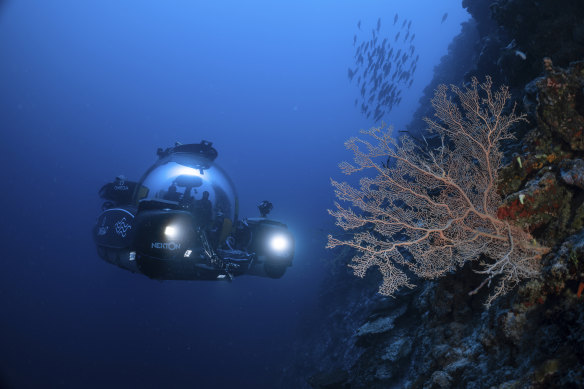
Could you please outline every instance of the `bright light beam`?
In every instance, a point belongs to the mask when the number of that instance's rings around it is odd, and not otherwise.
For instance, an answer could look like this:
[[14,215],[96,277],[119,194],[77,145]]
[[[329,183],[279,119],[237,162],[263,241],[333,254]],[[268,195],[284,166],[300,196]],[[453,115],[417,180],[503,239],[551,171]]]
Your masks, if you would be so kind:
[[282,253],[289,249],[290,243],[289,239],[285,236],[280,234],[281,235],[276,235],[272,237],[270,241],[270,245],[271,249],[278,253]]
[[176,238],[176,237],[178,233],[178,228],[177,228],[174,226],[168,225],[170,226],[166,226],[164,233],[168,238],[172,239]]

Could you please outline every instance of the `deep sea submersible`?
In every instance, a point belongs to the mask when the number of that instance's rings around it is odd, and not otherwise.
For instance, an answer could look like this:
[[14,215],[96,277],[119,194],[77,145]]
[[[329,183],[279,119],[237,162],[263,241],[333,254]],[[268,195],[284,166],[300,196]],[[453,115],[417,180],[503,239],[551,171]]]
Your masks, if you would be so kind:
[[139,182],[128,181],[122,176],[116,177],[115,181],[104,185],[98,193],[105,202],[92,232],[99,256],[107,262],[133,272],[141,273],[151,278],[169,280],[230,280],[236,276],[247,274],[273,278],[280,278],[292,263],[294,252],[294,238],[285,224],[266,218],[273,205],[266,200],[258,205],[261,217],[238,219],[238,201],[235,189],[230,179],[214,161],[218,154],[211,142],[203,141],[198,144],[179,144],[167,149],[158,149],[158,160],[143,176]]

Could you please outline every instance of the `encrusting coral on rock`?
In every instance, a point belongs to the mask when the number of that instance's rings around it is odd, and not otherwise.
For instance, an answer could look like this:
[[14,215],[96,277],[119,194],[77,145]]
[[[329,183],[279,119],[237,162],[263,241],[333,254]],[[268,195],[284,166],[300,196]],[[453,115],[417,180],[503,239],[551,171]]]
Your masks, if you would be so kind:
[[[573,388],[584,387],[584,195],[582,175],[584,151],[578,149],[578,142],[566,142],[563,134],[577,133],[578,129],[562,127],[560,119],[570,117],[576,122],[582,108],[581,103],[565,104],[563,96],[551,97],[558,87],[542,78],[537,80],[538,94],[548,96],[545,100],[539,99],[533,127],[523,140],[522,153],[508,158],[508,165],[501,170],[499,188],[505,199],[498,211],[498,216],[519,223],[532,232],[534,238],[552,247],[552,251],[543,258],[541,276],[524,283],[485,310],[481,303],[486,290],[473,297],[466,294],[480,278],[474,271],[471,263],[437,281],[426,282],[415,289],[405,291],[393,299],[360,296],[361,302],[373,313],[353,329],[352,337],[337,347],[345,346],[343,364],[336,366],[342,373],[325,382],[314,376],[310,381],[313,388],[546,388],[551,387]],[[563,90],[567,93],[584,87],[583,63],[576,63],[566,69],[553,68],[554,74],[564,80]],[[333,342],[328,345],[329,350],[335,347]]]
[[[436,74],[432,88],[445,81],[459,85],[473,76],[494,75],[494,84],[506,83],[530,121],[516,132],[518,139],[505,149],[504,166],[499,172],[498,190],[504,201],[496,211],[498,217],[526,228],[537,242],[552,249],[541,259],[541,276],[525,281],[485,309],[483,303],[489,291],[481,290],[475,295],[467,295],[482,280],[472,262],[438,280],[420,282],[416,288],[399,290],[393,299],[375,294],[380,277],[369,271],[363,280],[354,278],[349,272],[338,271],[324,284],[319,316],[313,317],[297,351],[303,358],[289,371],[306,378],[296,387],[334,388],[584,388],[584,60],[584,28],[581,21],[584,9],[574,1],[482,0],[462,0],[473,17],[462,31],[467,33],[476,27],[470,40],[459,37],[453,50],[443,61],[440,71],[451,71],[461,56],[474,65],[465,76],[458,67],[459,79],[452,74]],[[346,248],[337,252],[337,268],[349,262],[354,253]],[[428,97],[422,102],[421,117],[428,116]],[[525,60],[508,50],[519,50],[527,56]],[[557,39],[552,31],[558,31],[563,38]]]

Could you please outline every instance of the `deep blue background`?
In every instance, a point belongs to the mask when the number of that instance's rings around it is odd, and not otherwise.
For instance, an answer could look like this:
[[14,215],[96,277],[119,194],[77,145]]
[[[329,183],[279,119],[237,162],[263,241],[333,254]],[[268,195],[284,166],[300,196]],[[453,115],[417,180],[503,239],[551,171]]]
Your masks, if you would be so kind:
[[[358,19],[369,32],[380,16],[388,34],[394,13],[412,20],[420,60],[414,83],[400,106],[384,119],[400,128],[408,122],[439,58],[467,16],[457,1],[439,2],[428,0],[415,2],[359,0],[298,1],[58,0],[0,0],[0,145],[2,213],[0,227],[2,249],[0,279],[0,386],[19,388],[36,387],[277,387],[281,373],[297,355],[292,354],[299,319],[306,320],[316,303],[326,252],[323,248],[333,221],[326,213],[334,198],[328,177],[341,178],[336,164],[351,157],[342,145],[345,139],[372,125],[352,106],[359,89],[347,80],[347,67],[353,64],[353,37]],[[275,204],[271,217],[286,222],[296,235],[297,249],[294,265],[281,280],[240,277],[232,283],[154,281],[109,265],[97,257],[90,232],[101,205],[96,190],[120,173],[137,180],[156,159],[155,148],[172,146],[175,141],[190,143],[211,140],[219,152],[218,162],[231,176],[239,192],[241,216],[257,216],[256,204],[267,198]],[[441,25],[443,12],[450,12],[447,21]]]

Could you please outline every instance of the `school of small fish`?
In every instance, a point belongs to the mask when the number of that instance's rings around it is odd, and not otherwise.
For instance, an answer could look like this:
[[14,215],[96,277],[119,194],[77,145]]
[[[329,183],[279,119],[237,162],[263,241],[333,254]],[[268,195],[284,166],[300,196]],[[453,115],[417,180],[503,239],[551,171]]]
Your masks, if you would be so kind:
[[370,34],[361,29],[361,20],[357,24],[358,30],[353,39],[353,44],[355,48],[354,65],[348,68],[348,77],[351,82],[355,82],[359,89],[359,97],[355,99],[354,105],[360,108],[362,114],[368,118],[372,117],[374,121],[378,122],[395,107],[399,105],[402,99],[402,91],[406,88],[410,88],[414,80],[414,76],[419,58],[414,45],[415,35],[411,30],[412,20],[404,19],[400,26],[398,14],[396,12],[388,32],[381,29],[381,18],[378,18],[376,26],[372,29]]

